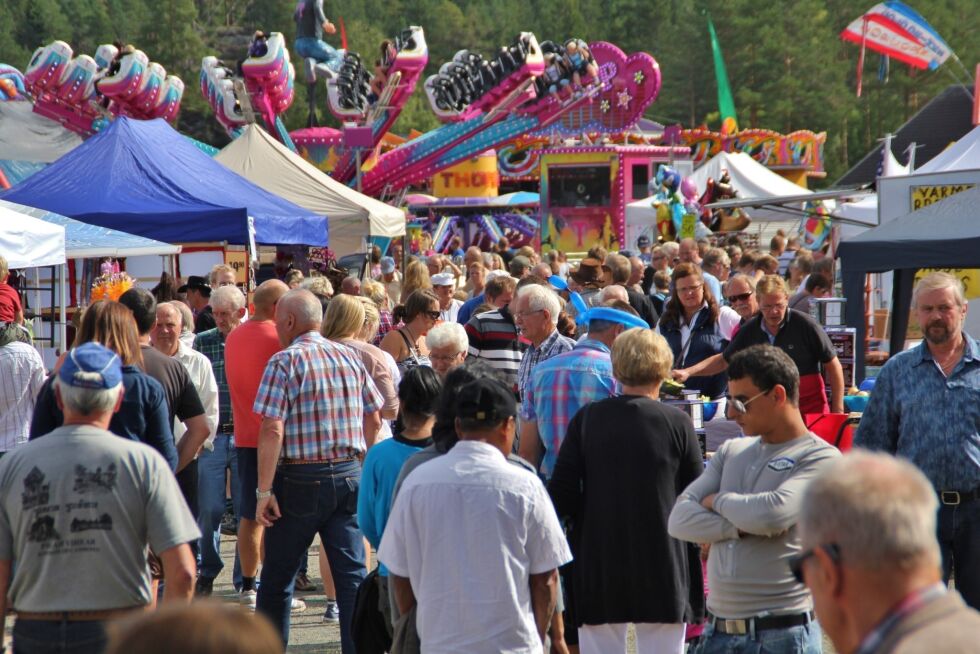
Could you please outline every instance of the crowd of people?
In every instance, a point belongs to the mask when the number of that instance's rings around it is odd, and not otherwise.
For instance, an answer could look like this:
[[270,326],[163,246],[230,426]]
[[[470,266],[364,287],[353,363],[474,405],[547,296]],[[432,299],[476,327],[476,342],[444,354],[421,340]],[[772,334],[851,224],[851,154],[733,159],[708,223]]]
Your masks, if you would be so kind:
[[[820,653],[825,632],[840,653],[974,652],[980,627],[980,413],[980,347],[961,329],[967,306],[959,280],[944,273],[928,274],[914,290],[914,307],[925,337],[921,346],[893,357],[881,374],[854,441],[869,451],[844,455],[809,429],[805,416],[843,411],[844,376],[832,344],[806,308],[833,288],[833,262],[779,236],[763,254],[734,241],[719,247],[689,239],[615,252],[593,247],[579,262],[501,241],[488,252],[453,241],[448,252],[403,258],[400,247],[371,253],[366,273],[337,283],[296,272],[260,283],[247,298],[228,265],[147,291],[137,287],[84,308],[73,344],[49,370],[21,332],[22,309],[5,287],[6,264],[0,261],[0,601],[15,614],[15,652],[190,651],[191,638],[240,651],[282,651],[289,642],[291,615],[308,609],[296,591],[311,590],[307,553],[318,537],[326,622],[339,622],[342,652],[626,652],[629,630],[636,653]],[[679,381],[720,405],[719,416],[736,423],[742,435],[705,454],[690,415],[660,397],[665,380]],[[232,576],[242,613],[206,602],[223,567],[220,535],[230,527],[235,537]],[[202,609],[183,607],[197,595]]]

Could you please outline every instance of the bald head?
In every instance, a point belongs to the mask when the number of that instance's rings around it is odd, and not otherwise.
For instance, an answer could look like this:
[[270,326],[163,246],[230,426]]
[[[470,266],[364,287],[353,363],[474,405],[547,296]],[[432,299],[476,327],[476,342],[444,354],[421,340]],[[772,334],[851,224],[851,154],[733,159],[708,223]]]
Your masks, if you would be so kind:
[[156,310],[156,322],[150,333],[152,343],[155,348],[168,356],[174,356],[179,348],[179,339],[182,329],[183,318],[181,312],[170,302],[158,303]]
[[277,279],[271,279],[264,282],[257,287],[253,297],[253,301],[255,309],[254,320],[274,320],[276,303],[289,291],[287,284]]
[[608,286],[601,290],[598,296],[598,303],[604,306],[613,301],[620,301],[626,303],[629,301],[629,297],[625,287],[615,284]]
[[310,331],[319,331],[323,314],[320,301],[309,291],[305,289],[293,289],[283,295],[276,306],[275,317],[277,332],[281,344],[286,348],[297,336]]

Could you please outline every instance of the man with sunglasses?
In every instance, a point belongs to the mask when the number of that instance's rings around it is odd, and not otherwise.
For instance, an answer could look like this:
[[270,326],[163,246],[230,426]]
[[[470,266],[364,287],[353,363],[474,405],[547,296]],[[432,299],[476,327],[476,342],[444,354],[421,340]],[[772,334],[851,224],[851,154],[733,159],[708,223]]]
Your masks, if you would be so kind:
[[668,526],[669,535],[680,540],[710,545],[708,560],[709,595],[707,600],[710,616],[695,654],[770,652],[774,654],[818,654],[821,650],[821,634],[812,612],[811,598],[805,586],[796,580],[783,562],[800,549],[796,526],[802,494],[809,482],[841,454],[833,447],[808,431],[798,408],[799,376],[796,365],[784,351],[770,345],[755,345],[733,355],[728,369],[729,379],[728,414],[749,437],[726,441],[712,458],[704,474],[681,494],[671,513]]
[[976,652],[980,623],[980,613],[966,606],[957,591],[948,590],[941,577],[940,550],[936,537],[937,497],[928,479],[913,464],[886,454],[859,452],[848,455],[817,477],[804,492],[799,523],[803,551],[788,561],[795,578],[810,587],[819,621],[839,652],[862,654],[908,654],[924,652],[963,654]]

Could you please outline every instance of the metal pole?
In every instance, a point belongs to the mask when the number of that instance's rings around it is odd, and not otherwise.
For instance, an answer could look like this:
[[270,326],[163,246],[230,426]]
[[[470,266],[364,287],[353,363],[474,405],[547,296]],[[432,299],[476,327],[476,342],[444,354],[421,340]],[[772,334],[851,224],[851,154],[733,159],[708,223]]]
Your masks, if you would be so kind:
[[67,262],[58,267],[59,286],[60,290],[59,297],[60,297],[59,306],[59,345],[62,354],[67,351],[67,317],[66,313],[67,307],[67,299],[66,295],[67,289]]
[[361,148],[355,148],[356,156],[356,186],[358,193],[362,192],[362,175],[361,166],[362,162],[361,155]]

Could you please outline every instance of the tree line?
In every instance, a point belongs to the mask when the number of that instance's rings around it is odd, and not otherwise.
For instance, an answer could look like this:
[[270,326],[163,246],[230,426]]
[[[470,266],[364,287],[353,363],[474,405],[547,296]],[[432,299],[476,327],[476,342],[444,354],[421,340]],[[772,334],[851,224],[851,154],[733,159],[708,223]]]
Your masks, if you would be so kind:
[[[661,65],[664,84],[658,100],[648,109],[647,116],[665,124],[720,126],[706,15],[713,19],[728,70],[740,127],[761,127],[783,132],[806,129],[829,134],[823,155],[829,183],[860,159],[883,134],[898,127],[954,79],[952,61],[936,71],[915,71],[893,60],[887,84],[878,81],[879,56],[869,51],[865,61],[863,97],[854,96],[858,46],[840,41],[838,34],[849,22],[874,5],[874,0],[801,0],[765,3],[750,0],[467,0],[325,0],[325,12],[336,24],[343,20],[349,48],[373,58],[379,43],[410,24],[424,26],[430,54],[429,75],[462,48],[489,54],[524,30],[557,41],[573,36],[613,42],[627,52],[649,51]],[[282,31],[292,43],[295,0],[7,0],[0,4],[0,61],[24,69],[34,48],[59,38],[70,43],[77,53],[92,53],[100,42],[129,41],[185,80],[187,87],[178,128],[194,137],[219,146],[228,141],[197,89],[200,59],[210,53],[233,59],[243,57],[252,30]],[[980,58],[980,14],[959,0],[914,0],[911,4],[946,40],[971,72]],[[427,131],[438,124],[418,90],[395,125],[395,132]],[[306,95],[299,60],[296,98],[285,119],[290,130],[305,125]],[[319,92],[321,120],[335,125],[324,104],[325,93]],[[329,41],[339,47],[339,34]]]

